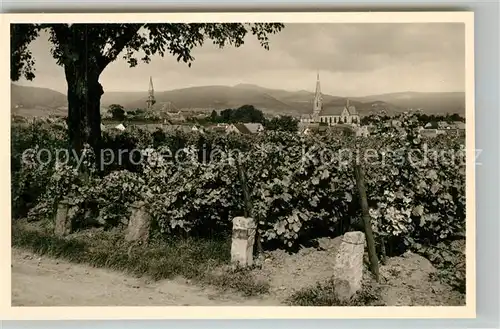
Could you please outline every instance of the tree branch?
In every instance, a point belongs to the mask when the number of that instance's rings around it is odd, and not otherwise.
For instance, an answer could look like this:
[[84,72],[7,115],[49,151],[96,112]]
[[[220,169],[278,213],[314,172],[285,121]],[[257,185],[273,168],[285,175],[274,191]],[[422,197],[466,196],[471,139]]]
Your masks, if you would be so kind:
[[68,59],[68,54],[70,54],[69,47],[69,42],[71,39],[71,31],[69,26],[65,24],[55,24],[50,26],[53,32],[53,38],[56,40],[51,40],[55,48],[55,52],[57,52],[59,58],[62,64],[67,64]]
[[123,33],[117,37],[113,45],[102,58],[99,59],[99,66],[102,71],[108,64],[116,59],[121,52],[134,37],[138,32],[143,25],[144,24],[134,24],[132,25],[127,25],[124,29]]

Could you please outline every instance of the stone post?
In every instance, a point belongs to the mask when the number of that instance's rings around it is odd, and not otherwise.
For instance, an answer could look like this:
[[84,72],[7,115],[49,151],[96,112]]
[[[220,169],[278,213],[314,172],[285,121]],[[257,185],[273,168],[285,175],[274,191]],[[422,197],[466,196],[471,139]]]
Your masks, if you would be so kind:
[[235,217],[233,220],[233,228],[231,252],[231,262],[239,265],[244,267],[247,266],[251,266],[253,263],[253,249],[255,240],[256,230],[256,225],[255,221],[251,218],[243,217]]
[[55,222],[54,233],[57,236],[65,236],[72,233],[73,228],[72,225],[72,219],[68,217],[69,207],[69,199],[64,199],[59,202],[55,218]]
[[343,238],[338,250],[334,268],[333,271],[333,279],[335,292],[339,300],[344,301],[348,301],[362,288],[363,266],[363,261],[365,245],[365,236],[363,232],[358,231],[354,232],[348,232],[344,234]]
[[136,241],[146,242],[149,238],[150,222],[151,222],[149,213],[145,210],[145,203],[141,201],[132,204],[132,209],[125,237],[125,240],[129,242]]

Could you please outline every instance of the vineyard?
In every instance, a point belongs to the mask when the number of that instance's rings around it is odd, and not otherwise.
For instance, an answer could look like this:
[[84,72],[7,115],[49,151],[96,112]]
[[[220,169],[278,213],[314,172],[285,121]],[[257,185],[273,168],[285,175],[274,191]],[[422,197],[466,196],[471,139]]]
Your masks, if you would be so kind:
[[252,216],[258,220],[258,235],[264,248],[279,247],[293,249],[313,238],[339,235],[359,226],[361,215],[353,167],[356,162],[364,169],[371,218],[378,252],[394,256],[410,250],[424,255],[440,267],[448,270],[446,280],[462,292],[465,288],[465,260],[448,247],[452,241],[465,239],[465,141],[463,137],[443,135],[427,139],[418,137],[416,118],[411,114],[404,114],[395,119],[401,124],[396,127],[381,119],[370,137],[352,137],[338,130],[324,135],[305,136],[294,133],[270,131],[257,135],[228,135],[216,133],[151,132],[133,128],[124,132],[103,131],[103,148],[100,164],[96,164],[96,156],[90,148],[84,149],[84,158],[77,168],[78,161],[56,161],[56,154],[67,148],[67,131],[64,122],[46,122],[41,120],[12,127],[12,148],[11,152],[13,217],[34,221],[53,220],[57,204],[70,195],[70,215],[81,229],[98,224],[107,227],[121,227],[130,214],[130,204],[143,200],[153,220],[152,237],[203,235],[207,236],[228,235],[231,231],[231,219],[244,213],[245,206],[237,163],[243,164],[249,187]]

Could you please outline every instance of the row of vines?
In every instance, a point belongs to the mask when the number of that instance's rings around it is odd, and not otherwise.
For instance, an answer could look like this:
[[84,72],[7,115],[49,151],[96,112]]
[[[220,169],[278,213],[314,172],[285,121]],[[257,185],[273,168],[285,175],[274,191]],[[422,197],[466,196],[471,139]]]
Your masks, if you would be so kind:
[[[236,165],[238,161],[244,164],[252,201],[252,214],[259,222],[260,237],[264,243],[282,244],[291,247],[304,240],[315,236],[341,234],[361,218],[352,163],[359,161],[365,172],[370,212],[377,241],[383,236],[394,252],[412,247],[432,246],[465,236],[465,157],[463,137],[444,135],[422,140],[415,131],[416,118],[409,113],[397,118],[397,127],[381,120],[370,137],[353,137],[334,132],[323,135],[304,136],[292,133],[270,131],[254,136],[220,134],[216,133],[150,132],[134,129],[123,132],[103,132],[103,164],[95,166],[92,150],[87,149],[82,160],[70,155],[70,161],[58,161],[55,155],[66,149],[66,129],[63,123],[48,123],[40,121],[12,127],[12,202],[14,217],[27,217],[31,220],[52,218],[58,201],[71,195],[71,215],[84,226],[90,218],[109,226],[119,225],[129,215],[130,203],[144,200],[154,220],[156,234],[222,234],[230,232],[232,218],[243,213],[243,198]],[[82,176],[76,166],[87,168]]]

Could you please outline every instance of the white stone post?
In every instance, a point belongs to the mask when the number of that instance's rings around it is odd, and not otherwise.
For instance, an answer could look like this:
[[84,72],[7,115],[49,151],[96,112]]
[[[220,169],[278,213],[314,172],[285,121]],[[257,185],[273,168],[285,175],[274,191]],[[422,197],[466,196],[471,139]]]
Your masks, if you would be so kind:
[[253,249],[255,240],[256,230],[256,222],[252,218],[240,217],[235,217],[233,220],[233,232],[232,236],[231,257],[231,262],[237,264],[244,267],[247,266],[251,266],[253,263]]
[[68,235],[72,233],[73,225],[72,219],[68,217],[69,207],[69,199],[64,199],[59,202],[57,209],[55,217],[55,221],[54,234],[58,236],[64,236]]
[[149,213],[146,211],[144,202],[136,202],[132,205],[132,209],[125,237],[125,240],[129,242],[136,241],[146,242],[149,238],[150,222],[151,222]]
[[358,231],[354,232],[348,232],[344,234],[342,241],[339,247],[333,272],[333,277],[335,292],[339,300],[346,301],[350,300],[362,287],[363,268],[363,261],[365,245],[365,233]]

